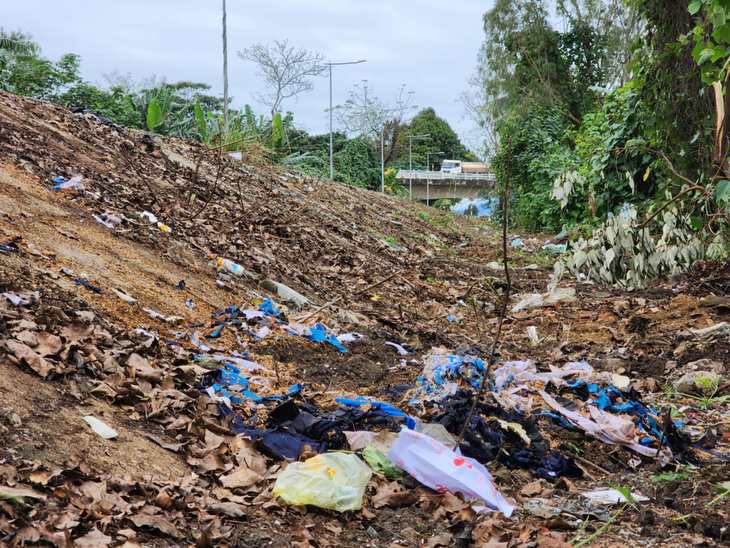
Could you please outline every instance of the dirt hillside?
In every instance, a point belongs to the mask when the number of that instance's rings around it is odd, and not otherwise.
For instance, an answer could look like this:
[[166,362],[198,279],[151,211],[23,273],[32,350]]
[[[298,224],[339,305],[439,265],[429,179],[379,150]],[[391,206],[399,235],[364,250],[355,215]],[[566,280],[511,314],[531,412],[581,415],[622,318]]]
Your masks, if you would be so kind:
[[[466,369],[487,361],[505,288],[498,231],[488,222],[456,216],[404,200],[239,160],[194,144],[110,125],[90,114],[76,115],[61,107],[0,93],[0,380],[0,544],[74,546],[561,546],[599,530],[620,506],[589,504],[581,493],[621,485],[648,499],[628,505],[592,543],[596,546],[687,546],[727,544],[729,456],[725,394],[730,340],[721,324],[730,310],[726,265],[702,264],[681,281],[659,283],[642,292],[560,281],[558,303],[511,311],[527,295],[545,292],[553,269],[542,238],[522,234],[522,245],[510,246],[511,298],[499,350],[499,363],[529,359],[539,376],[580,361],[592,366],[601,389],[608,380],[621,387],[607,390],[610,407],[646,426],[645,451],[600,439],[565,418],[593,399],[592,387],[537,381],[530,386],[531,411],[511,409],[499,395],[486,398],[462,449],[490,470],[497,488],[517,509],[509,520],[499,513],[483,512],[447,491],[433,491],[407,475],[401,483],[375,472],[366,489],[362,510],[343,512],[285,503],[271,491],[290,461],[305,460],[321,450],[351,450],[354,430],[396,434],[404,420],[372,404],[351,408],[336,399],[366,397],[459,435],[474,388],[473,378],[456,378],[453,395],[440,401],[429,400],[441,387],[424,385],[424,368],[439,352],[458,357]],[[709,393],[689,397],[675,394],[671,384],[689,370],[711,371],[720,378]],[[269,437],[274,433],[302,441],[289,459]],[[83,418],[95,416],[117,432],[111,440],[100,437]],[[239,264],[239,276],[215,264],[219,257]],[[294,437],[291,413],[311,422]],[[53,189],[80,175],[83,188]]]

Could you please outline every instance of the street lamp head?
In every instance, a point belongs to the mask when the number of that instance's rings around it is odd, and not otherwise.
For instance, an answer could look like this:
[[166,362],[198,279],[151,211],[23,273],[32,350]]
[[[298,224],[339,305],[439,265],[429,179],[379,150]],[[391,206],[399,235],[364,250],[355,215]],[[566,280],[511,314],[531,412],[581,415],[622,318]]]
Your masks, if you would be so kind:
[[325,64],[330,66],[337,65],[345,65],[358,64],[366,62],[366,60],[357,60],[359,61],[345,62],[326,62]]

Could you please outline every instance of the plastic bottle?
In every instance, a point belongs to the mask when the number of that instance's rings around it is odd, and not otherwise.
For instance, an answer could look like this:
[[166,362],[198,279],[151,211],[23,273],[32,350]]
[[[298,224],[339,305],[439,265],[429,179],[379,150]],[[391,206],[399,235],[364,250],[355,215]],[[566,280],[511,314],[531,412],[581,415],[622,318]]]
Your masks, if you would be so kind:
[[217,266],[225,269],[237,276],[244,276],[245,270],[239,265],[227,259],[222,258],[218,256],[217,262]]

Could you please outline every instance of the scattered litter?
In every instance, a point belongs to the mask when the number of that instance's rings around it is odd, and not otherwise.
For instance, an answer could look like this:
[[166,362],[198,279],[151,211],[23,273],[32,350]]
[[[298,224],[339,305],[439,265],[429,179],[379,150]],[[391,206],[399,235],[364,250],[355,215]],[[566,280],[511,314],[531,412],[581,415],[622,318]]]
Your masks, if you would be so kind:
[[284,326],[284,329],[293,335],[298,335],[309,339],[314,342],[326,342],[334,346],[342,353],[348,352],[348,349],[344,347],[334,334],[322,324],[318,323],[313,327],[304,326],[300,324],[296,324],[292,323]]
[[441,493],[461,493],[466,500],[475,499],[482,499],[486,506],[494,510],[503,512],[506,517],[510,517],[515,509],[497,490],[491,482],[493,476],[476,460],[465,457],[427,436],[411,430],[403,429],[386,457],[391,460],[421,483]]
[[624,203],[619,213],[619,217],[627,220],[636,221],[637,219],[637,213],[636,209],[634,205],[629,203]]
[[401,355],[407,355],[409,352],[405,347],[399,344],[392,342],[387,342],[385,343],[386,345],[394,347],[398,352]]
[[165,319],[165,316],[155,311],[145,307],[141,309],[148,314],[152,319]]
[[96,293],[101,295],[105,295],[107,293],[100,288],[91,284],[87,281],[82,279],[76,279],[75,282],[76,285],[82,285],[86,287]]
[[154,223],[153,224],[158,222],[158,218],[153,214],[147,211],[143,211],[145,212],[139,212],[138,215],[142,218],[146,218],[150,223]]
[[2,293],[2,296],[6,297],[13,305],[17,307],[18,306],[22,304],[24,305],[29,304],[29,300],[23,299],[16,295],[14,295],[10,293]]
[[118,297],[126,302],[132,303],[133,304],[137,302],[137,300],[130,296],[120,288],[112,288],[112,290]]
[[276,294],[284,300],[292,302],[298,307],[304,308],[310,305],[311,301],[306,297],[289,287],[281,283],[271,280],[264,280],[260,285],[269,291]]
[[417,422],[414,418],[409,416],[392,406],[383,402],[373,401],[364,397],[352,398],[354,399],[342,398],[336,398],[335,402],[354,407],[359,407],[365,405],[373,406],[374,409],[383,411],[389,415],[405,419],[406,425],[410,428],[415,428]]
[[218,256],[216,264],[219,269],[223,269],[235,275],[240,277],[246,275],[245,269],[239,265],[227,259],[222,258]]
[[362,450],[362,457],[374,471],[381,473],[389,479],[395,480],[399,480],[403,478],[403,472],[401,468],[397,466],[391,461],[387,457],[383,452],[369,444]]
[[474,389],[478,389],[482,375],[486,370],[482,360],[471,354],[460,355],[450,353],[446,350],[441,348],[435,348],[424,357],[423,361],[425,365],[419,379],[419,386],[411,400],[411,404],[415,404],[425,399],[439,401],[445,397],[457,393],[458,385],[454,380],[463,379]]
[[146,219],[152,224],[154,224],[161,230],[165,232],[171,232],[171,228],[167,225],[159,221],[155,215],[148,211],[144,211],[142,212],[138,212],[138,214],[141,218]]
[[456,446],[456,440],[442,424],[434,423],[436,424],[420,422],[415,426],[415,431],[425,435],[441,443],[450,449],[454,449]]
[[567,250],[567,244],[553,244],[548,241],[542,247],[542,249],[548,251],[549,254],[564,254]]
[[516,305],[512,309],[513,313],[540,307],[547,307],[554,306],[560,303],[570,303],[575,301],[576,299],[571,293],[558,290],[556,292],[552,292],[541,294],[533,294],[524,298]]
[[351,342],[359,340],[363,338],[363,335],[359,333],[354,332],[350,333],[345,333],[337,336],[336,339],[340,342]]
[[194,302],[190,299],[186,299],[186,304],[189,308],[194,309],[196,306]]
[[10,252],[14,252],[19,250],[19,249],[18,245],[14,242],[11,241],[6,244],[0,244],[0,251]]
[[526,328],[526,334],[532,345],[534,346],[540,343],[541,341],[542,340],[538,337],[537,328],[534,326],[530,326]]
[[372,475],[370,470],[356,455],[340,453],[324,453],[302,462],[291,463],[278,478],[271,494],[292,505],[310,505],[342,512],[361,509],[366,486]]
[[[627,498],[616,489],[610,488],[608,489],[600,489],[582,493],[582,496],[596,503],[606,505],[613,505],[627,502]],[[648,501],[650,498],[634,493],[630,493],[633,500],[640,502]]]
[[108,212],[99,216],[95,215],[92,215],[93,218],[105,226],[110,229],[114,229],[122,223],[122,218],[115,214]]
[[605,522],[609,521],[613,515],[604,505],[598,504],[588,499],[576,500],[569,500],[564,497],[547,499],[538,497],[533,497],[522,502],[522,506],[526,511],[535,516],[542,519],[554,519],[558,516],[577,530],[586,518],[593,518]]
[[87,422],[94,432],[104,439],[112,439],[117,437],[118,433],[104,422],[94,417],[94,416],[89,415],[83,417],[83,420]]
[[34,245],[35,244],[29,243],[31,244],[27,244],[28,249],[33,253],[40,256],[45,259],[50,260],[52,260],[51,257],[45,255],[38,250],[37,249]]
[[721,322],[715,325],[702,329],[690,329],[691,334],[692,333],[701,339],[706,340],[716,336],[724,335],[730,333],[730,326],[725,322]]
[[69,179],[65,179],[61,177],[57,177],[54,182],[60,183],[53,186],[53,190],[85,190],[85,187],[82,181],[82,176],[77,175]]

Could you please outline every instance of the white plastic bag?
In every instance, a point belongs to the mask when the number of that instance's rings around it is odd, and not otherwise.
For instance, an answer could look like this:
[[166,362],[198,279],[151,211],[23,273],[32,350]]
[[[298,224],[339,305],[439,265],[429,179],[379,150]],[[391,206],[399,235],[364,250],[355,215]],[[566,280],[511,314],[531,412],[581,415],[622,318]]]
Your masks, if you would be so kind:
[[499,492],[491,482],[492,476],[481,464],[450,449],[441,443],[423,434],[404,428],[387,455],[388,459],[395,463],[421,483],[439,492],[461,493],[465,499],[482,499],[487,507],[503,512],[506,517],[510,517],[515,509]]
[[372,475],[371,469],[354,454],[334,453],[327,453],[317,455],[303,462],[292,462],[278,478],[272,492],[273,496],[279,497],[288,504],[297,505],[311,505],[340,511],[357,510],[361,508],[365,488]]

